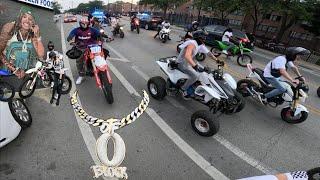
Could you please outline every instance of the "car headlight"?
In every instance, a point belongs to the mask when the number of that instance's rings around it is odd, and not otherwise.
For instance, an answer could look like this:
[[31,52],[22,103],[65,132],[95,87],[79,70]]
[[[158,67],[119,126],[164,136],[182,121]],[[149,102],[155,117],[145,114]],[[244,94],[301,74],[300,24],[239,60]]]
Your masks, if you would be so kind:
[[104,30],[102,29],[100,29],[100,33],[104,33]]
[[123,30],[123,27],[120,27],[121,30]]

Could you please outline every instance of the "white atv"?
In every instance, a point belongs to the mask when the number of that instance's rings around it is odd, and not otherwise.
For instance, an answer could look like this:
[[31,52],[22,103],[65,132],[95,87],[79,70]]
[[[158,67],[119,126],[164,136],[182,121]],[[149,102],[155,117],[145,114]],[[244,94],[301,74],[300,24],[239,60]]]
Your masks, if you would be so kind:
[[[245,102],[243,98],[236,90],[236,81],[228,74],[223,72],[223,62],[218,65],[218,69],[213,71],[207,70],[200,73],[198,81],[191,86],[194,90],[194,94],[191,98],[209,107],[209,111],[203,110],[195,112],[192,116],[191,120],[191,124],[194,130],[201,136],[211,136],[217,133],[219,129],[219,122],[212,113],[220,112],[227,114],[231,114],[239,112],[244,108]],[[162,100],[167,94],[172,95],[177,95],[181,87],[189,77],[178,69],[177,57],[160,58],[157,62],[161,69],[168,77],[167,81],[160,76],[152,77],[148,82],[148,90],[152,97],[158,100]]]
[[163,26],[159,33],[159,38],[164,44],[168,39],[169,41],[170,30],[171,32],[170,27],[170,25],[166,25],[164,26]]

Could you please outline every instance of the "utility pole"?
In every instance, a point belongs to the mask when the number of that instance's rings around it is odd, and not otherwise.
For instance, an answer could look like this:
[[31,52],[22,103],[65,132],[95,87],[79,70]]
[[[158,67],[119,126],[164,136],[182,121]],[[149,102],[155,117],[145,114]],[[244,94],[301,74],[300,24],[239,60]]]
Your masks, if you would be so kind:
[[133,0],[131,2],[131,10],[132,12]]

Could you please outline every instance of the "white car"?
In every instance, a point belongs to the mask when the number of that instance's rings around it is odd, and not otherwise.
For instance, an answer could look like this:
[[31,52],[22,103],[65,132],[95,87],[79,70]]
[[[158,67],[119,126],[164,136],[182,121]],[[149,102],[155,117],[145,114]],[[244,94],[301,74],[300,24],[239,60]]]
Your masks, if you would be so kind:
[[19,134],[21,130],[22,129],[30,126],[32,122],[32,118],[30,113],[28,109],[22,99],[18,99],[14,98],[7,102],[3,101],[0,101],[0,148],[4,146],[16,138]]

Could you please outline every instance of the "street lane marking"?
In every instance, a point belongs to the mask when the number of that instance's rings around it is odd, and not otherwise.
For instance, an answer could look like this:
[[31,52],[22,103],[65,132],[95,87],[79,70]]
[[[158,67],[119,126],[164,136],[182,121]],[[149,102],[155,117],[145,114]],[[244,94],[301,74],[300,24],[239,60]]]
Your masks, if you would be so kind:
[[[212,178],[219,180],[227,180],[229,179],[207,161],[197,152],[178,135],[152,108],[147,108],[146,112],[149,116],[160,129],[177,145],[180,149]],[[130,94],[134,94],[137,96],[141,97],[133,87],[124,77],[112,64],[113,63],[109,62],[110,68],[115,75],[123,85],[128,91]],[[110,46],[106,45],[106,46],[116,54],[118,54],[122,56],[121,58],[126,59],[122,55],[112,48]]]
[[[91,128],[88,124],[81,120],[77,115],[75,111],[74,110],[75,117],[81,133],[88,150],[95,164],[100,164],[100,162],[97,156],[95,148],[96,146],[96,138],[95,138]],[[75,90],[76,92],[76,85],[73,76],[69,60],[67,56],[65,56],[64,59],[65,63],[64,65],[69,69],[66,73],[70,78],[72,82],[72,87],[70,92],[69,94],[70,98],[72,94]],[[61,23],[60,22],[61,27],[60,32],[61,30],[61,41],[63,54],[66,54],[66,46],[64,32],[63,24]],[[108,178],[103,176],[103,179],[106,180],[117,180],[117,178]],[[80,97],[79,97],[78,101],[81,106],[81,104]]]
[[126,59],[118,58],[110,57],[106,59],[110,60],[119,61],[129,63],[127,62],[131,62]]
[[[219,134],[217,134],[213,136],[213,138],[226,148],[237,156],[241,159],[246,162],[253,167],[257,169],[266,174],[277,174],[278,172],[268,167],[259,161],[249,155],[241,150],[241,149],[234,145]],[[140,71],[138,73],[139,75],[144,74],[142,77],[147,81],[149,79],[148,75],[147,75],[138,69],[138,67],[135,67],[136,71]],[[175,104],[179,104],[177,105],[185,108],[182,108],[192,113],[191,111],[184,107],[183,105],[176,101],[172,101],[175,103],[173,104],[170,100],[169,102],[173,105],[176,106]],[[174,99],[172,98],[168,98],[168,100],[170,99]]]

